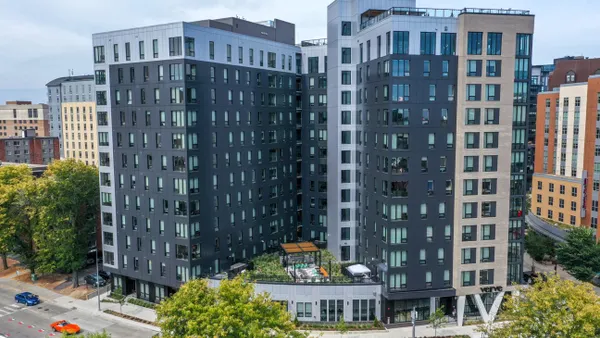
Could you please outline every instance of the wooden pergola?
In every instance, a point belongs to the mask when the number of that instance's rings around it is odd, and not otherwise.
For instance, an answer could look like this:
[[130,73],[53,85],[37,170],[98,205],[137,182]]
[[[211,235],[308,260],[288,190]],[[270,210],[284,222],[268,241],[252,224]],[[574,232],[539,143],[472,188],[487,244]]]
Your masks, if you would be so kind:
[[299,243],[285,243],[281,244],[281,248],[284,254],[284,260],[287,266],[288,262],[288,256],[293,255],[313,254],[315,262],[320,268],[321,264],[321,252],[319,248],[315,246],[312,242],[303,242]]

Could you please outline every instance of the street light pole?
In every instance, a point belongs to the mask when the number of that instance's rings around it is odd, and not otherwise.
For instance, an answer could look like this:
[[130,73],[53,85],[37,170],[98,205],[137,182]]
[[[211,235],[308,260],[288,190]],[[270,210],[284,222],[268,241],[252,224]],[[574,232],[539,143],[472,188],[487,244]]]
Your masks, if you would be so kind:
[[98,278],[100,278],[99,273],[98,254],[98,249],[97,246],[95,251],[96,271],[96,278],[97,293],[98,307],[98,311],[101,311],[100,302],[100,284]]
[[415,338],[416,336],[416,326],[417,314],[416,309],[414,306],[413,309],[411,312],[412,330],[412,338]]

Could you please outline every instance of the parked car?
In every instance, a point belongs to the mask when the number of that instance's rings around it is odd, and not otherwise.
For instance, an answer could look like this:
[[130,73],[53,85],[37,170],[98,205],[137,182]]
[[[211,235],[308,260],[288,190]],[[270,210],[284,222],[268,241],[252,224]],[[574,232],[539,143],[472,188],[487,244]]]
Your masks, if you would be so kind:
[[30,306],[36,305],[40,303],[39,297],[29,292],[24,292],[15,295],[15,300],[17,303],[21,303]]
[[60,320],[50,324],[50,326],[53,330],[53,331],[62,333],[71,334],[75,334],[80,332],[80,327],[74,323],[70,323],[64,320]]
[[98,273],[104,280],[109,281],[107,280],[111,279],[111,273],[109,272],[105,272],[107,271],[100,270]]
[[102,287],[106,285],[106,281],[101,277],[95,274],[90,274],[84,277],[86,284],[92,285],[95,287],[100,286],[98,287]]

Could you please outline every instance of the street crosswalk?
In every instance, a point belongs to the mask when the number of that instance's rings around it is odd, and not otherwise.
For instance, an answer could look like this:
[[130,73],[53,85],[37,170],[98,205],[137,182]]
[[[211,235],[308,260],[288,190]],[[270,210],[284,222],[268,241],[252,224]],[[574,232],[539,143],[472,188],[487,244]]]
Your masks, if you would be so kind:
[[25,308],[26,306],[22,304],[15,303],[7,306],[0,305],[0,317],[5,317],[3,316],[9,315],[16,312],[21,310]]

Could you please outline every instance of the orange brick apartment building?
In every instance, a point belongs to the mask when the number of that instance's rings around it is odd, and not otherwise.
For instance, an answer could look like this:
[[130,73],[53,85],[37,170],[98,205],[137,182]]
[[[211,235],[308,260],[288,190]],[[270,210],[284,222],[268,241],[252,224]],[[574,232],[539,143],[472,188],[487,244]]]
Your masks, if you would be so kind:
[[531,210],[535,215],[553,221],[578,226],[597,228],[598,222],[598,195],[600,185],[600,59],[577,59],[556,62],[556,70],[550,75],[549,86],[551,91],[540,93],[537,98],[536,147],[534,173],[532,185]]

